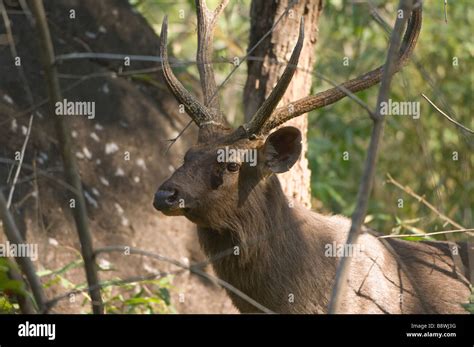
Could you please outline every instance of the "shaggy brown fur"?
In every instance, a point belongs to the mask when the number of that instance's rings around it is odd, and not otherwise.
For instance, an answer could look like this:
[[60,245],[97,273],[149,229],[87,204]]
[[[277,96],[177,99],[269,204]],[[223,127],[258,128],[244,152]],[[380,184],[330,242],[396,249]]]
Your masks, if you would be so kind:
[[[183,215],[198,225],[198,233],[201,245],[211,260],[218,276],[274,312],[285,313],[326,313],[339,257],[327,255],[328,246],[345,244],[351,221],[341,216],[325,216],[297,206],[290,206],[282,191],[278,178],[271,172],[274,167],[286,163],[286,168],[291,167],[294,152],[299,154],[298,138],[293,138],[294,130],[283,128],[268,137],[267,141],[222,139],[217,142],[193,147],[185,156],[184,163],[158,191],[173,192],[173,201],[164,207],[158,200],[155,206],[167,215]],[[469,284],[465,277],[456,271],[446,242],[410,242],[392,239],[382,242],[375,233],[367,230],[360,238],[361,251],[353,254],[349,290],[343,305],[344,313],[465,313],[460,303],[466,303],[470,293]],[[258,166],[252,167],[239,162],[240,168],[236,173],[226,169],[226,163],[216,163],[216,149],[230,143],[235,148],[257,149],[259,154]],[[236,307],[242,312],[260,312],[255,307],[233,293],[228,292]]]

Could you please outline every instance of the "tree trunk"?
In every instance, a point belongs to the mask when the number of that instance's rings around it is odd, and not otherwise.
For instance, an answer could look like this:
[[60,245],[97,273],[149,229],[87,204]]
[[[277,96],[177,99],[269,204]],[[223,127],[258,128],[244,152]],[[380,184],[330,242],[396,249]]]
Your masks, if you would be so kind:
[[[298,36],[299,22],[303,15],[305,22],[305,40],[303,49],[300,56],[298,67],[293,79],[279,105],[282,106],[305,96],[309,95],[312,82],[312,68],[315,62],[314,50],[317,38],[319,18],[322,7],[322,0],[302,0],[297,2],[277,25],[272,33],[252,52],[251,57],[248,61],[248,76],[244,90],[245,110],[246,121],[251,117],[269,94],[281,75],[290,57]],[[302,115],[286,123],[285,126],[290,125],[299,128],[303,136],[303,151],[300,159],[289,172],[279,175],[285,194],[293,201],[297,201],[308,207],[311,207],[310,174],[311,174],[306,156],[307,148],[307,115]],[[255,45],[272,27],[276,21],[287,8],[291,0],[286,0],[270,2],[266,0],[253,0],[250,11],[251,17],[251,27],[249,45],[249,49]]]

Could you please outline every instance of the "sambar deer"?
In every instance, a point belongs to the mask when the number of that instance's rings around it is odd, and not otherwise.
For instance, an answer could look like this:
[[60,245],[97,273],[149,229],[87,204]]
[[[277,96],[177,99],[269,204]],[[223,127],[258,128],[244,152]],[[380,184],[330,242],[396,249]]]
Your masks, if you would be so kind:
[[[351,220],[341,216],[326,216],[289,203],[283,192],[276,174],[288,171],[298,159],[302,148],[300,131],[293,127],[282,127],[269,135],[270,131],[292,118],[312,110],[335,102],[350,93],[355,93],[378,83],[381,78],[382,66],[334,88],[293,102],[291,107],[276,108],[296,69],[304,38],[303,22],[301,22],[298,40],[290,59],[278,83],[250,121],[234,130],[230,129],[220,110],[216,96],[217,90],[211,63],[213,26],[223,3],[213,12],[208,9],[203,1],[197,0],[198,24],[198,63],[205,102],[201,103],[185,89],[172,72],[167,56],[167,18],[163,23],[161,33],[161,56],[163,75],[169,89],[199,128],[198,143],[186,152],[183,164],[157,189],[153,204],[156,209],[169,216],[184,216],[197,225],[199,241],[220,279],[227,282],[272,312],[285,313],[326,313],[339,258],[327,248],[345,243]],[[351,266],[349,289],[343,303],[343,311],[349,313],[463,313],[462,303],[467,302],[470,291],[469,282],[456,266],[451,253],[451,245],[446,242],[411,242],[393,239],[379,239],[377,233],[365,228]],[[420,3],[412,9],[397,64],[397,71],[406,63],[414,48],[421,28],[422,12]],[[243,313],[263,311],[232,292],[228,292],[235,306]],[[218,160],[223,151],[235,153],[254,153],[257,160],[253,164],[240,155],[231,156],[231,160]],[[457,246],[464,262],[466,262],[466,246]]]

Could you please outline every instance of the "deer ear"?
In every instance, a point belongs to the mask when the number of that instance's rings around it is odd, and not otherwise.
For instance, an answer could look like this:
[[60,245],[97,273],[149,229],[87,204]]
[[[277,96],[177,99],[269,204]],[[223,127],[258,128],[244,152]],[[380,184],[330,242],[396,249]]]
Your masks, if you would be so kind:
[[294,127],[288,126],[279,129],[268,136],[263,147],[264,166],[273,173],[282,173],[287,171],[297,162],[302,150],[302,138],[300,130]]

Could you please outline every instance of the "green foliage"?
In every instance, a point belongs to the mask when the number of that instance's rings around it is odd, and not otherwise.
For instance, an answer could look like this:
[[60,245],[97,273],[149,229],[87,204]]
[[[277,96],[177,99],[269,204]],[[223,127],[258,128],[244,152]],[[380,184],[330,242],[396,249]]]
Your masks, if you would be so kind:
[[[170,293],[172,277],[168,276],[152,280],[146,280],[124,283],[126,280],[115,276],[111,279],[101,282],[101,292],[103,299],[106,313],[122,314],[149,313],[174,313],[175,311],[170,301]],[[81,257],[70,262],[58,269],[52,270],[48,269],[38,272],[38,276],[42,277],[44,288],[56,289],[57,292],[63,293],[79,291],[83,297],[82,306],[87,313],[90,308],[90,304],[91,300],[86,289],[88,283],[74,283],[68,279],[68,274],[71,270],[83,267],[83,261]],[[99,266],[99,271],[113,273],[115,270],[113,264]]]
[[105,309],[107,313],[145,314],[164,313],[176,313],[170,302],[171,277],[165,277],[157,280],[150,280],[127,284],[123,284],[107,287],[102,291],[104,300]]
[[0,258],[0,314],[11,313],[17,313],[19,308],[17,302],[15,296],[19,295],[23,296],[29,294],[25,291],[24,284],[20,281],[12,280],[9,275],[9,271],[13,268],[18,271],[16,265],[6,258]]
[[467,303],[462,305],[466,310],[472,314],[474,314],[474,289],[473,289],[470,296],[468,305]]

